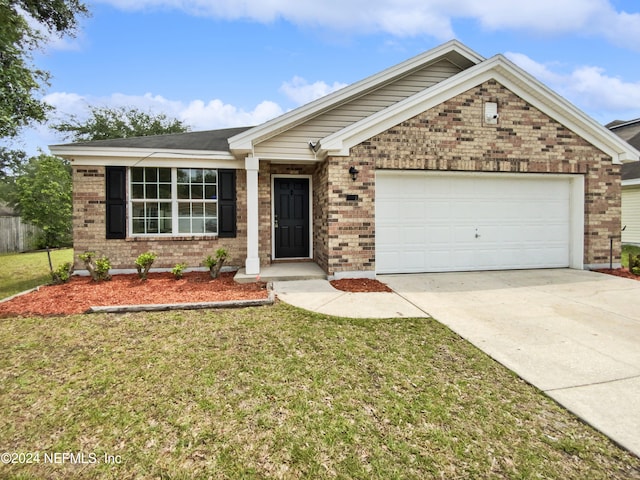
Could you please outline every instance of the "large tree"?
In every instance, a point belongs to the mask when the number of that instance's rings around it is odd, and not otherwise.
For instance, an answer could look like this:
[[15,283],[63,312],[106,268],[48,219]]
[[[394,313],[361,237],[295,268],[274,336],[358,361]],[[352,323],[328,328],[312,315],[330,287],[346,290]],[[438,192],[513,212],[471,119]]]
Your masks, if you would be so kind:
[[46,43],[47,37],[73,35],[78,25],[78,17],[89,14],[86,6],[78,0],[0,0],[0,138],[15,137],[21,128],[34,122],[43,122],[51,107],[36,97],[48,83],[49,76],[48,72],[35,68],[32,63],[32,52]]
[[32,157],[21,169],[20,175],[16,179],[17,194],[20,214],[27,221],[43,229],[45,236],[43,240],[44,246],[57,247],[69,243],[72,226],[72,188],[71,169],[68,161],[52,156],[42,154],[36,157]]
[[69,139],[75,141],[87,141],[135,137],[164,134],[181,133],[188,131],[189,127],[181,121],[170,117],[164,114],[151,114],[136,108],[112,107],[91,107],[90,116],[87,120],[81,120],[73,115],[69,120],[53,125],[54,129],[64,134]]

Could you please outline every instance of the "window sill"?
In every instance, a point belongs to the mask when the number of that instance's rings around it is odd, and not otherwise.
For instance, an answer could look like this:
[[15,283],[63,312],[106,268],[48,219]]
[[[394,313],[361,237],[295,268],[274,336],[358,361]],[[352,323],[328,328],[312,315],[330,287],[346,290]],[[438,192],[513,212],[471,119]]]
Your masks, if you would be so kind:
[[124,241],[131,242],[182,242],[189,241],[210,240],[214,240],[218,238],[218,234],[210,234],[208,235],[195,235],[173,236],[135,236],[127,237]]

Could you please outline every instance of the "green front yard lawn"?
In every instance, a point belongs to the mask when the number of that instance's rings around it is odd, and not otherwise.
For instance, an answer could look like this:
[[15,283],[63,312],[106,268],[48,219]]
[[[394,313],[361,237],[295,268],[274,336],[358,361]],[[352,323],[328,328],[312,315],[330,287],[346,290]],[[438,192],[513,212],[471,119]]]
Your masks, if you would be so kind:
[[[51,281],[50,270],[46,251],[39,251],[37,252],[10,254],[4,254],[0,255],[0,299],[8,297]],[[73,249],[60,249],[51,251],[51,257],[54,270],[66,262],[73,262]]]
[[581,479],[640,478],[640,460],[622,450],[439,323],[430,319],[350,320],[309,313],[283,304],[277,306],[236,310],[0,319],[0,452],[39,453],[39,463],[0,464],[0,478],[225,479],[269,478],[420,479],[520,478]]

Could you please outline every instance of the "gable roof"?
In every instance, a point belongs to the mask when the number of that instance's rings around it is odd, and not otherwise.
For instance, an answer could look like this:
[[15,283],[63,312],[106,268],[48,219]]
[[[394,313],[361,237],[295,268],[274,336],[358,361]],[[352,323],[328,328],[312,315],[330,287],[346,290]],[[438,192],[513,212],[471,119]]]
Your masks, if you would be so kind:
[[308,120],[348,102],[353,100],[422,68],[426,65],[442,59],[446,59],[461,68],[465,69],[482,62],[484,58],[456,40],[452,40],[437,47],[364,79],[284,114],[270,121],[239,134],[229,139],[230,149],[237,153],[250,153],[255,145],[275,136],[280,133],[303,123]]
[[[574,132],[611,157],[614,163],[639,160],[639,151],[501,55],[485,59],[455,39],[442,45],[282,115],[259,126],[155,136],[109,140],[50,146],[52,153],[69,158],[73,157],[94,163],[100,158],[121,158],[136,164],[151,157],[176,162],[187,158],[243,162],[244,156],[253,152],[255,146],[339,107],[345,105],[439,61],[446,60],[457,66],[460,71],[434,84],[352,123],[322,138],[312,160],[318,160],[327,155],[348,155],[351,147],[488,80],[496,80],[527,102]],[[610,128],[617,128],[622,125],[617,123]]]
[[614,134],[520,68],[501,55],[496,55],[402,101],[345,128],[321,140],[320,144],[328,155],[348,155],[349,149],[365,140],[486,81],[494,79],[535,107],[556,120],[613,158],[614,163],[638,160],[640,152]]

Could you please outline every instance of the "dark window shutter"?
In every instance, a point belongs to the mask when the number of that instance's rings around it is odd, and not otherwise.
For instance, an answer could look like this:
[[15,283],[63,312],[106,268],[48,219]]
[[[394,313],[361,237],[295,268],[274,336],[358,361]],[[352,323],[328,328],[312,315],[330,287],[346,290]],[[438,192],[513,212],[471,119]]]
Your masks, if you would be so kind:
[[106,239],[124,239],[126,236],[126,167],[114,166],[106,167],[105,177],[106,179]]
[[232,169],[219,169],[218,174],[218,236],[222,238],[236,238],[236,171]]

